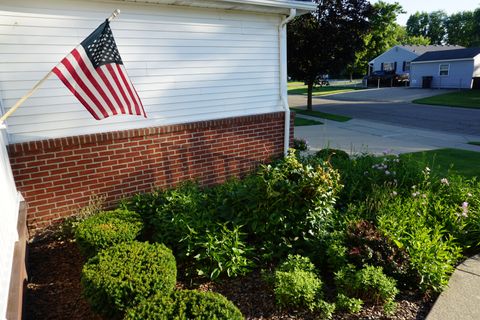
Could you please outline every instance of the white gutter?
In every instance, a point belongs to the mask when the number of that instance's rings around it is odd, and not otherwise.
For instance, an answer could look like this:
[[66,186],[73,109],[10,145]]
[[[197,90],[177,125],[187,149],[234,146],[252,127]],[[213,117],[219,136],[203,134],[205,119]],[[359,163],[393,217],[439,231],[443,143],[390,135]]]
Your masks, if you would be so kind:
[[287,79],[287,38],[286,27],[287,23],[294,19],[297,13],[296,9],[290,9],[290,15],[283,20],[281,22],[279,26],[279,43],[280,75],[280,96],[282,104],[285,112],[284,151],[285,156],[288,154],[290,135],[290,111],[288,102]]

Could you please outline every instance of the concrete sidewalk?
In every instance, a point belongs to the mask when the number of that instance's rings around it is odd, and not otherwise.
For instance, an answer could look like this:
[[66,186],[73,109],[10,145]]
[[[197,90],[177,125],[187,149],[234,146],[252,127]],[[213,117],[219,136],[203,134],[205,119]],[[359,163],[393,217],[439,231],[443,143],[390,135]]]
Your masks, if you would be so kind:
[[323,125],[295,127],[295,137],[306,139],[312,151],[317,151],[325,147],[341,149],[351,154],[356,154],[366,152],[376,154],[380,154],[386,150],[396,154],[429,150],[443,148],[454,148],[475,151],[480,151],[480,146],[466,144],[470,141],[480,141],[480,136],[466,135],[459,135],[420,129],[409,128],[364,120],[354,119],[347,122],[339,122],[321,119],[297,114],[297,117],[319,120],[324,123]]
[[448,288],[440,295],[426,319],[429,320],[476,320],[480,319],[480,255],[476,255],[468,259],[458,266],[450,279]]

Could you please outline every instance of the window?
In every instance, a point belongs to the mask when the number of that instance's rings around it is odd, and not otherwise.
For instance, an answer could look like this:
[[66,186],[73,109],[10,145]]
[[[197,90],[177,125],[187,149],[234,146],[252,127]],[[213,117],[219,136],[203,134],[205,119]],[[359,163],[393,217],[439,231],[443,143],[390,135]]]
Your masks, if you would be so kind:
[[383,70],[387,72],[396,71],[394,70],[395,68],[395,64],[391,62],[387,63],[384,63],[383,66]]
[[404,66],[403,71],[408,72],[410,71],[410,63],[412,62],[408,61],[404,61]]
[[451,65],[447,64],[440,64],[439,67],[439,75],[442,76],[448,76],[449,74],[449,66]]

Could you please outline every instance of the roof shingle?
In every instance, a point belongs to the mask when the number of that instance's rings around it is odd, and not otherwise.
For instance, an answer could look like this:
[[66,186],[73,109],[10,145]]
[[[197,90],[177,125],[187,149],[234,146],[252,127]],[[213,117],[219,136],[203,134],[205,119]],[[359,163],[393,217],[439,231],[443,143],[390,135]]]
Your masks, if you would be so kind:
[[434,51],[430,51],[423,54],[412,61],[413,62],[433,61],[440,60],[453,60],[466,59],[473,58],[480,54],[480,48],[465,48],[461,49],[450,50]]

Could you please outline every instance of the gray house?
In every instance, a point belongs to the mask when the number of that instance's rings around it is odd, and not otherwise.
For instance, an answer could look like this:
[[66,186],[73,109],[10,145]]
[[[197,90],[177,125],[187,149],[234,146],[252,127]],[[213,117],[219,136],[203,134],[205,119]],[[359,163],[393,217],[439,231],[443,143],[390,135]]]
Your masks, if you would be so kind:
[[464,48],[460,46],[444,45],[397,45],[377,57],[369,62],[369,68],[368,73],[381,70],[388,71],[398,74],[410,73],[410,62],[427,52],[431,52],[443,50],[451,50]]
[[410,87],[454,88],[461,88],[468,89],[472,88],[473,78],[480,78],[480,48],[465,48],[463,49],[449,50],[430,52],[425,53],[411,62],[410,79]]

